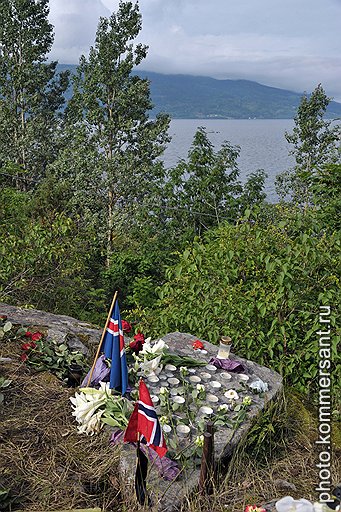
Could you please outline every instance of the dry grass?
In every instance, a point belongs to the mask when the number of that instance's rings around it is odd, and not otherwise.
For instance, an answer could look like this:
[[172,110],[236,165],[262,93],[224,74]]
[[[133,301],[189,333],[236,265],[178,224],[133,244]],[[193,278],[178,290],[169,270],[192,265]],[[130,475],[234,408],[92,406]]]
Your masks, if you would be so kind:
[[48,373],[31,374],[19,360],[19,354],[15,343],[5,348],[15,360],[11,363],[2,365],[2,375],[12,380],[12,384],[5,392],[5,402],[0,411],[0,482],[2,487],[11,489],[11,495],[17,499],[12,509],[19,508],[28,512],[66,508],[99,506],[107,510],[121,510],[120,501],[120,486],[117,477],[118,452],[109,446],[109,434],[105,431],[97,436],[91,437],[77,434],[74,420],[71,414],[71,405],[69,399],[74,390],[63,388],[59,380]]
[[[13,361],[0,367],[3,376],[12,380],[11,386],[5,390],[5,402],[0,411],[0,486],[11,489],[12,496],[17,498],[11,510],[20,509],[30,512],[72,508],[99,507],[106,511],[137,511],[136,501],[133,495],[121,495],[118,468],[118,451],[111,448],[108,442],[108,431],[93,437],[77,434],[69,400],[74,391],[63,387],[55,377],[48,373],[32,374],[19,359],[20,350],[15,342],[10,342],[3,348],[1,356],[13,356]],[[318,476],[315,466],[317,454],[314,444],[317,427],[313,416],[293,394],[288,403],[292,405],[287,411],[281,408],[274,411],[273,421],[282,424],[281,433],[275,435],[271,457],[255,456],[248,443],[241,447],[231,463],[229,473],[222,478],[211,497],[191,497],[182,507],[183,512],[211,511],[216,512],[224,511],[235,512],[243,511],[246,504],[263,504],[289,494],[297,498],[303,497],[314,500],[318,497],[314,492]],[[335,447],[333,472],[334,482],[340,479],[341,469],[341,451]],[[285,489],[274,483],[279,478],[295,485],[296,490]]]

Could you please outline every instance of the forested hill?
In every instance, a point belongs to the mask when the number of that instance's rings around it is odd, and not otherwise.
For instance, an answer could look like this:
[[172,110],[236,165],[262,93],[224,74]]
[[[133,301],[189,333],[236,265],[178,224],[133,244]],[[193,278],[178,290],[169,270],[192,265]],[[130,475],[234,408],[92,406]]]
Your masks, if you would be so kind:
[[[168,75],[151,72],[142,72],[138,75],[150,79],[152,100],[155,106],[152,115],[161,112],[166,112],[174,118],[240,118],[293,118],[300,101],[302,94],[282,89],[267,86],[248,80],[219,80],[207,77],[184,75]],[[327,110],[328,118],[341,117],[341,104],[331,101]],[[60,64],[58,69],[66,69],[75,70],[75,65]]]

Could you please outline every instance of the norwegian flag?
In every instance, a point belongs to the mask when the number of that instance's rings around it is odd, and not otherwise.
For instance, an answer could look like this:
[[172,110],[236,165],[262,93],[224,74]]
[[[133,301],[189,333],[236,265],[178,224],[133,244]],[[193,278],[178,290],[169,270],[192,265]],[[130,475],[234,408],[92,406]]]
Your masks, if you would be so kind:
[[125,432],[124,441],[127,442],[135,442],[140,441],[155,450],[160,457],[162,457],[167,453],[167,448],[161,427],[147,387],[143,380],[141,378],[139,385],[139,399],[135,406],[134,410],[132,414]]
[[124,339],[118,301],[116,300],[110,316],[110,318],[102,344],[102,352],[104,353],[105,357],[111,360],[109,387],[117,389],[124,395],[128,386],[128,373],[124,343]]

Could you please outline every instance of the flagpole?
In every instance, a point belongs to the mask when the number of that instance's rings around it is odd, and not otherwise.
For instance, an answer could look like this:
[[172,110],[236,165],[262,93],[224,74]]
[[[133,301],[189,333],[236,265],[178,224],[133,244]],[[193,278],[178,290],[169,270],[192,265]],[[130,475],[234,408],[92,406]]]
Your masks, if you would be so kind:
[[101,337],[95,357],[91,370],[90,374],[88,379],[87,386],[90,384],[95,367],[97,360],[98,359],[102,344],[106,331],[108,325],[110,320],[112,310],[116,301],[118,293],[118,291],[116,291],[113,298],[109,311],[104,329],[103,330]]

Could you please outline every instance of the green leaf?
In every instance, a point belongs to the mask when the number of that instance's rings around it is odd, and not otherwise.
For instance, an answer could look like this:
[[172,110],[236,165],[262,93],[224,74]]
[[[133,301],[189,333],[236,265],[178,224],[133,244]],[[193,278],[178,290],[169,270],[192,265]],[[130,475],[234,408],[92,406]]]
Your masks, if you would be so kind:
[[11,322],[9,321],[5,323],[3,327],[3,330],[5,333],[11,330],[12,326],[13,326]]

